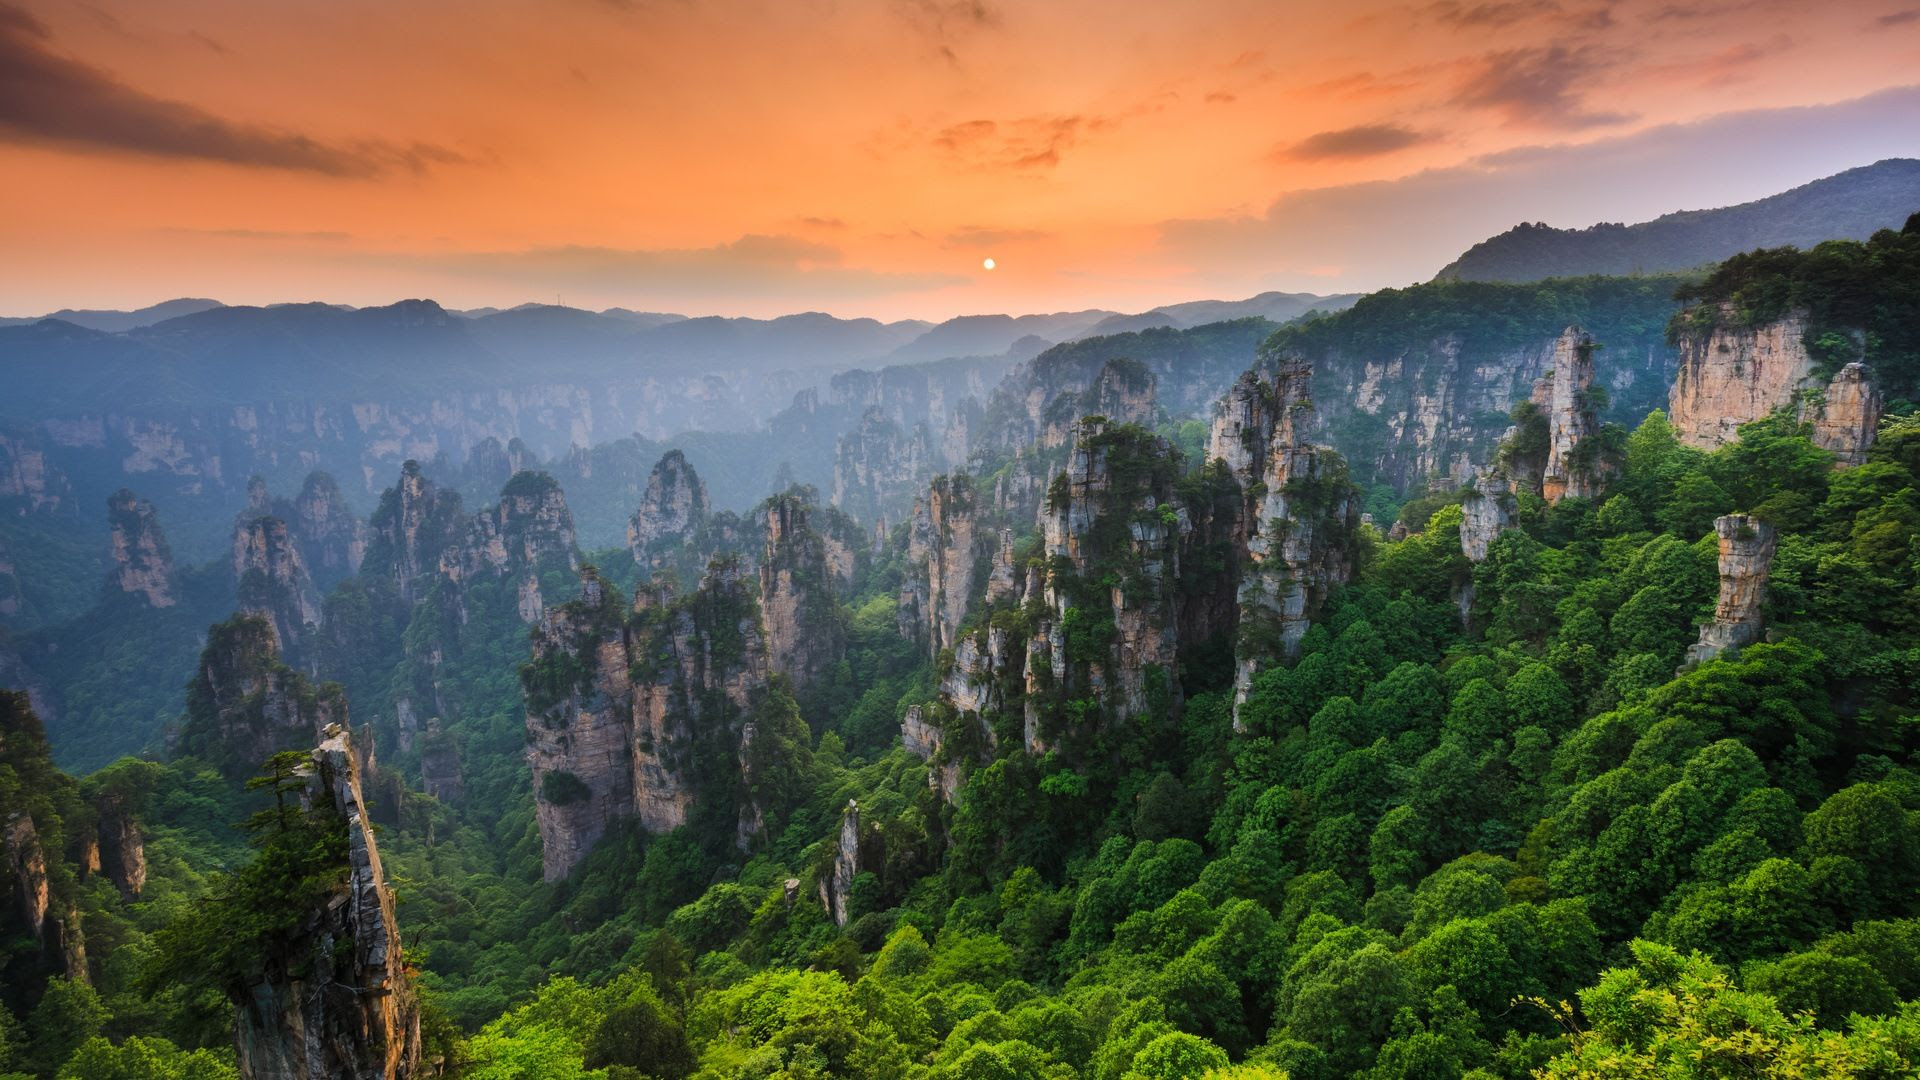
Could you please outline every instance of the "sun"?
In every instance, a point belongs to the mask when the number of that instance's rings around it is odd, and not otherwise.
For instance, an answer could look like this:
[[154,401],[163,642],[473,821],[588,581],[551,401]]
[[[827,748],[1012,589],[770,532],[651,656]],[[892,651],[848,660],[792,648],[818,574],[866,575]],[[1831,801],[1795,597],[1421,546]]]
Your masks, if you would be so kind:
[[988,257],[983,260],[982,265],[984,269],[990,271],[995,269],[996,265],[996,261],[992,257]]

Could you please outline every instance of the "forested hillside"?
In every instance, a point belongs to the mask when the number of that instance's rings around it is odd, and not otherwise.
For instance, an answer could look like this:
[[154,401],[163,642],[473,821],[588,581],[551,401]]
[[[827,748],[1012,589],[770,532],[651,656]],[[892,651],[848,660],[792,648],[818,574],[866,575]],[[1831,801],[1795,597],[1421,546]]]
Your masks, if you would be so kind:
[[[1364,299],[1349,313],[1277,330],[1217,386],[1210,424],[1171,419],[1155,394],[1192,395],[1252,322],[1171,336],[1149,364],[1073,345],[1024,366],[985,414],[1026,434],[921,487],[904,520],[860,521],[798,484],[741,513],[715,506],[696,453],[629,477],[627,545],[585,547],[575,533],[577,488],[514,468],[482,501],[409,461],[364,522],[333,515],[326,483],[278,499],[263,487],[234,525],[231,566],[173,567],[151,509],[131,494],[112,505],[118,533],[97,612],[137,631],[134,676],[66,630],[37,635],[24,655],[68,686],[185,685],[178,713],[156,718],[63,698],[78,714],[44,725],[25,693],[0,697],[0,1075],[89,1079],[263,1075],[256,1063],[308,1048],[390,1076],[1172,1080],[1190,1077],[1905,1076],[1920,1070],[1920,423],[1905,305],[1919,226],[1809,253],[1755,252],[1686,287],[1665,344],[1676,281],[1588,279],[1527,288],[1456,283]],[[1407,455],[1431,453],[1424,369],[1472,379],[1505,418],[1473,417],[1490,449],[1402,493],[1323,443],[1399,415]],[[1757,403],[1735,438],[1697,438],[1657,405],[1666,361],[1635,367],[1627,416],[1602,347],[1659,335],[1663,347],[1702,361],[1703,398]],[[108,743],[113,724],[144,724],[147,759],[125,758],[80,778],[53,767],[46,728]],[[1705,341],[1798,349],[1805,378],[1761,386]],[[1819,361],[1836,333],[1854,350],[1861,409],[1840,417]]]

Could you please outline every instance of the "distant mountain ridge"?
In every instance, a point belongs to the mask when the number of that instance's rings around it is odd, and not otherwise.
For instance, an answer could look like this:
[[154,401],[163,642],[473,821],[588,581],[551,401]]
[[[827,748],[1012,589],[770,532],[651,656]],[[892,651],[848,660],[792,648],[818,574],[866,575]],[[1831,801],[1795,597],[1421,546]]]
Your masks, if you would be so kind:
[[1851,169],[1763,199],[1724,208],[1675,212],[1641,224],[1604,223],[1575,231],[1526,222],[1476,245],[1439,271],[1434,280],[1529,282],[1554,277],[1656,273],[1694,269],[1755,248],[1787,246],[1805,248],[1830,239],[1863,240],[1881,228],[1899,229],[1909,214],[1920,210],[1920,160],[1901,158]]

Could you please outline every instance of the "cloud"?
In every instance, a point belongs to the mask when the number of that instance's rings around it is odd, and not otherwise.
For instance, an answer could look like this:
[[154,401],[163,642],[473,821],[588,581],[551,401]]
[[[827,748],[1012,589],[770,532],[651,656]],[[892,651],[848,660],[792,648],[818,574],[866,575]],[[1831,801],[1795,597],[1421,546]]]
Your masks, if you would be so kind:
[[1889,28],[1902,25],[1920,22],[1920,8],[1910,8],[1882,15],[1875,19],[1875,24],[1881,28]]
[[[399,261],[459,275],[512,282],[532,292],[563,291],[660,299],[709,299],[717,294],[738,298],[854,298],[918,291],[967,282],[955,275],[881,271],[845,265],[839,248],[792,235],[747,235],[729,243],[691,249],[643,249],[588,246],[559,246],[510,251],[423,254],[399,257]],[[368,255],[370,259],[387,263],[395,257]]]
[[1748,80],[1754,67],[1760,62],[1793,47],[1792,39],[1784,35],[1779,35],[1764,43],[1744,42],[1730,45],[1710,55],[1678,62],[1649,66],[1644,72],[1673,80],[1711,87],[1728,85]]
[[[1160,253],[1184,267],[1195,289],[1249,284],[1277,289],[1369,289],[1424,280],[1471,245],[1523,221],[1546,221],[1564,227],[1582,227],[1600,221],[1641,222],[1675,210],[1729,205],[1761,198],[1833,173],[1888,157],[1911,156],[1920,144],[1920,85],[1832,105],[1732,113],[1579,144],[1528,146],[1450,168],[1423,171],[1401,179],[1285,193],[1260,214],[1164,222],[1160,227]],[[1344,267],[1331,281],[1314,272],[1336,257]]]
[[847,224],[842,218],[827,216],[804,216],[797,219],[798,223],[813,228],[840,230],[847,228]]
[[1393,124],[1369,124],[1317,133],[1291,146],[1275,149],[1273,157],[1309,160],[1362,158],[1392,153],[1432,139],[1431,135]]
[[158,230],[171,235],[189,237],[208,237],[220,239],[253,240],[282,242],[287,241],[329,243],[341,243],[353,239],[352,234],[342,231],[323,230],[317,231],[303,231],[239,228],[221,228],[215,229],[171,227]]
[[958,48],[965,38],[976,32],[997,27],[1001,20],[997,9],[983,0],[893,0],[892,6],[898,15],[930,42],[938,54],[950,62],[958,63]]
[[53,51],[46,25],[21,8],[0,2],[0,140],[291,170],[337,177],[373,177],[396,170],[422,171],[430,165],[466,162],[464,155],[429,143],[394,144],[380,139],[331,144],[305,135],[232,122],[193,105],[155,97],[123,83],[109,73]]
[[1457,0],[1440,0],[1426,8],[1427,13],[1444,23],[1461,28],[1487,28],[1507,26],[1560,11],[1560,5],[1552,0],[1512,0],[1505,2],[1462,3]]
[[974,226],[963,226],[949,233],[943,240],[943,246],[950,248],[985,248],[1013,244],[1030,243],[1050,238],[1052,234],[1044,231],[1031,229],[1005,229]]
[[962,165],[979,169],[1003,169],[1022,171],[1049,169],[1059,164],[1062,153],[1076,144],[1084,133],[1107,129],[1117,122],[1107,117],[1077,115],[1032,116],[1003,123],[987,119],[970,120],[943,128],[934,134],[932,143]]
[[1453,99],[1456,104],[1502,112],[1508,125],[1574,129],[1624,122],[1634,117],[1626,114],[1587,110],[1578,89],[1612,65],[1591,47],[1573,48],[1554,46],[1510,49],[1488,54],[1479,61],[1477,70],[1460,86]]

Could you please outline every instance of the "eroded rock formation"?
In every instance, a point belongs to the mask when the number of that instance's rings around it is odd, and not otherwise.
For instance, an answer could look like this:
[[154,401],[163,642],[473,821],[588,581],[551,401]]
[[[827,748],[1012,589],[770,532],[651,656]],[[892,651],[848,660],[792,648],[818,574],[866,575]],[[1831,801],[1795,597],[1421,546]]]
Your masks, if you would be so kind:
[[296,943],[268,961],[267,969],[236,997],[235,1044],[241,1077],[251,1080],[401,1080],[421,1075],[419,1000],[403,962],[393,895],[385,880],[373,829],[367,814],[355,748],[344,725],[328,725],[311,756],[303,799],[310,808],[335,819],[346,835],[347,867],[343,883],[313,910]]
[[1240,628],[1236,656],[1236,714],[1260,665],[1274,659],[1290,658],[1331,590],[1351,575],[1354,538],[1360,520],[1356,497],[1340,455],[1312,443],[1308,435],[1312,425],[1311,369],[1298,358],[1280,358],[1271,383],[1255,371],[1247,372],[1228,394],[1216,418],[1209,445],[1239,485],[1243,504],[1237,523],[1246,562],[1239,584]]
[[850,799],[843,812],[840,831],[831,862],[819,881],[819,891],[823,905],[836,925],[845,926],[851,919],[850,898],[853,879],[861,870],[860,848],[861,826],[859,810],[856,802]]
[[1731,306],[1723,306],[1710,330],[1688,333],[1680,342],[1680,365],[1669,397],[1668,414],[1680,440],[1706,449],[1736,440],[1739,427],[1783,408],[1793,409],[1798,419],[1813,426],[1815,442],[1836,454],[1841,465],[1860,463],[1875,437],[1882,407],[1871,369],[1860,363],[1849,363],[1823,384],[1804,342],[1808,327],[1804,313],[1795,311],[1759,327],[1739,326]]
[[315,684],[283,662],[272,621],[258,614],[242,613],[210,629],[195,679],[188,686],[187,709],[176,741],[179,752],[215,763],[230,775],[248,775],[274,752],[311,744],[319,732],[334,724],[346,725],[348,718],[347,700],[338,684]]
[[1757,640],[1762,626],[1763,604],[1778,536],[1772,526],[1747,515],[1737,514],[1717,517],[1719,591],[1712,619],[1701,626],[1698,642],[1687,649],[1688,664],[1704,662]]
[[979,524],[980,508],[972,479],[963,473],[934,478],[925,497],[917,502],[909,526],[907,557],[911,567],[899,599],[899,617],[904,631],[927,644],[930,654],[955,647],[974,594],[976,567],[992,535]]
[[109,581],[122,593],[138,597],[151,607],[170,607],[177,602],[172,555],[151,504],[124,487],[108,498],[108,505],[111,540],[110,556],[112,567]]
[[642,501],[631,517],[627,531],[628,546],[639,566],[653,569],[672,564],[679,549],[694,543],[705,527],[712,509],[707,489],[680,450],[667,451],[651,470]]
[[263,615],[272,621],[277,643],[287,652],[296,652],[321,617],[320,598],[288,523],[279,517],[242,515],[235,527],[232,544],[231,565],[239,610]]
[[143,834],[122,796],[114,794],[103,798],[97,808],[97,840],[100,869],[127,900],[137,899],[144,890],[147,874],[147,863]]
[[845,652],[845,630],[835,598],[838,592],[852,583],[852,555],[843,544],[833,542],[812,527],[808,503],[800,493],[791,492],[771,498],[764,505],[766,534],[763,557],[759,565],[760,605],[772,670],[787,676],[796,689],[804,689],[830,670]]

